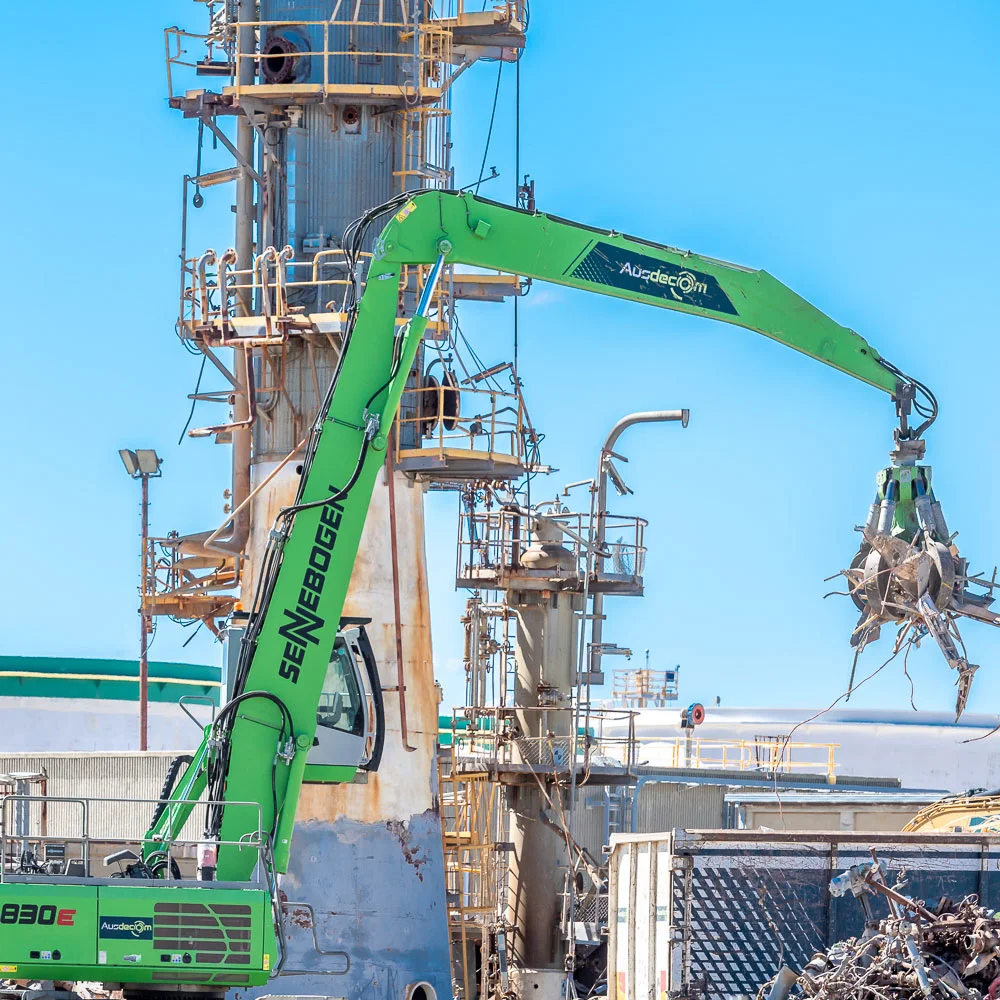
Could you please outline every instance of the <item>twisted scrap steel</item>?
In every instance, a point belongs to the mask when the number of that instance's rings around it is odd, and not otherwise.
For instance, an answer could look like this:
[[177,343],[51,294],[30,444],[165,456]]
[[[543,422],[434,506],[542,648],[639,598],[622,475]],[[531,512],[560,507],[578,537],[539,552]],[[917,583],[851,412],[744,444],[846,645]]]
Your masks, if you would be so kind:
[[[860,898],[868,918],[864,933],[815,954],[796,978],[791,997],[822,1000],[997,1000],[1000,986],[1000,914],[979,905],[977,896],[969,896],[956,903],[945,897],[932,906],[899,892],[902,882],[891,888],[885,883],[881,864],[876,859],[873,864],[857,866],[833,881],[831,889],[836,895],[848,890]],[[889,908],[889,915],[879,920],[871,915],[871,896],[882,896]],[[770,996],[781,976],[780,972],[758,990],[758,1000]]]

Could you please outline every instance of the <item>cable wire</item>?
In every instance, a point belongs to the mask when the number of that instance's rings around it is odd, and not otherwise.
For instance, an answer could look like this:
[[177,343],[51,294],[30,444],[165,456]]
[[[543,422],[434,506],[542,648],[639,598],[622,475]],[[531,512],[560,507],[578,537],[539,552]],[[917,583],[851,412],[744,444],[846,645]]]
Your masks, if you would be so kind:
[[480,168],[475,186],[475,193],[478,194],[479,188],[483,180],[483,175],[489,151],[495,119],[501,78],[503,68],[504,64],[502,60],[498,62],[498,70],[489,127]]
[[192,398],[190,410],[186,421],[182,430],[178,441],[178,445],[182,444],[189,427],[193,418],[198,395],[207,359],[207,355],[199,351],[202,357],[201,364]]
[[[913,439],[919,439],[927,429],[933,424],[937,417],[939,408],[937,399],[933,392],[922,382],[906,374],[896,366],[880,356],[878,363],[905,383],[914,387],[917,393],[912,401],[913,409],[925,420],[912,434]],[[921,400],[919,394],[923,394],[926,401]]]

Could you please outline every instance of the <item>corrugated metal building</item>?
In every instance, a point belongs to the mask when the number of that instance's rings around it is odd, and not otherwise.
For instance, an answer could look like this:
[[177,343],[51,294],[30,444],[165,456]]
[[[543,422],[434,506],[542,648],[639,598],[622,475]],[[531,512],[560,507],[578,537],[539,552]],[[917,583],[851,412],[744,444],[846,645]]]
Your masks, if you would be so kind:
[[[87,835],[98,841],[139,840],[149,825],[154,806],[149,800],[158,795],[174,754],[165,752],[98,753],[3,754],[0,758],[0,774],[13,776],[19,774],[38,774],[44,776],[46,801],[44,813],[39,802],[31,803],[29,834],[37,836],[45,832],[50,836],[73,839],[83,836],[83,809],[79,802],[59,802],[58,799],[88,799]],[[184,830],[184,838],[197,838],[201,823],[197,812]],[[8,802],[3,815],[3,830],[9,834],[13,831],[13,804]],[[30,792],[33,796],[39,794],[42,785],[34,783]]]

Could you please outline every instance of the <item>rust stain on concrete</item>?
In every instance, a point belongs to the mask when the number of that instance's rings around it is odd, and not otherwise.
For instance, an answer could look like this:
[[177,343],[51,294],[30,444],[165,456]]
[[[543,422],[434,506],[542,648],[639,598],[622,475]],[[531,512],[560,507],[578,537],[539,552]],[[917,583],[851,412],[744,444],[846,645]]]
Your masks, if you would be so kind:
[[[435,753],[438,725],[438,705],[433,673],[424,530],[423,491],[396,472],[395,491],[403,659],[409,742],[416,752],[402,750],[398,690],[385,691],[386,723],[385,750],[379,772],[368,776],[367,784],[334,786],[304,785],[296,819],[332,821],[345,816],[368,824],[401,821],[435,807],[437,798]],[[396,643],[387,484],[384,471],[377,479],[343,614],[373,618],[368,630],[379,666],[383,688],[397,687]],[[268,492],[267,514],[275,513],[292,498],[284,495],[287,487],[298,486],[294,470],[286,478],[283,471],[274,482],[282,481],[280,488]]]
[[395,820],[390,820],[385,823],[387,828],[399,841],[403,856],[407,864],[413,867],[418,878],[422,883],[423,877],[420,870],[429,860],[426,854],[422,855],[420,845],[411,841],[408,824]]

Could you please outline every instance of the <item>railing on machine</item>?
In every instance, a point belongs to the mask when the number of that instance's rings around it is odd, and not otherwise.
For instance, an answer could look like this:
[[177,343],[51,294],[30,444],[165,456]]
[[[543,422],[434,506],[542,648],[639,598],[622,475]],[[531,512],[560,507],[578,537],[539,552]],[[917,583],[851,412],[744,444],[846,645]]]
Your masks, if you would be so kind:
[[[195,880],[199,848],[227,845],[257,852],[263,862],[254,869],[265,881],[271,871],[269,838],[263,827],[260,803],[250,802],[219,802],[207,799],[191,800],[150,799],[130,797],[77,797],[19,794],[0,795],[0,882],[58,876],[100,878],[103,871],[95,865],[98,850],[102,858],[127,848],[140,856],[142,839],[122,835],[122,826],[147,825],[154,808],[161,806],[168,810],[222,806],[228,809],[246,810],[257,822],[246,822],[250,832],[236,841],[207,840],[196,835],[199,824],[191,814],[179,838],[163,841],[149,864],[168,879]],[[130,861],[115,862],[120,869],[109,869],[105,877],[120,878]],[[59,846],[58,860],[51,859],[49,845]],[[221,883],[198,882],[209,886]],[[261,888],[271,888],[262,880]]]

